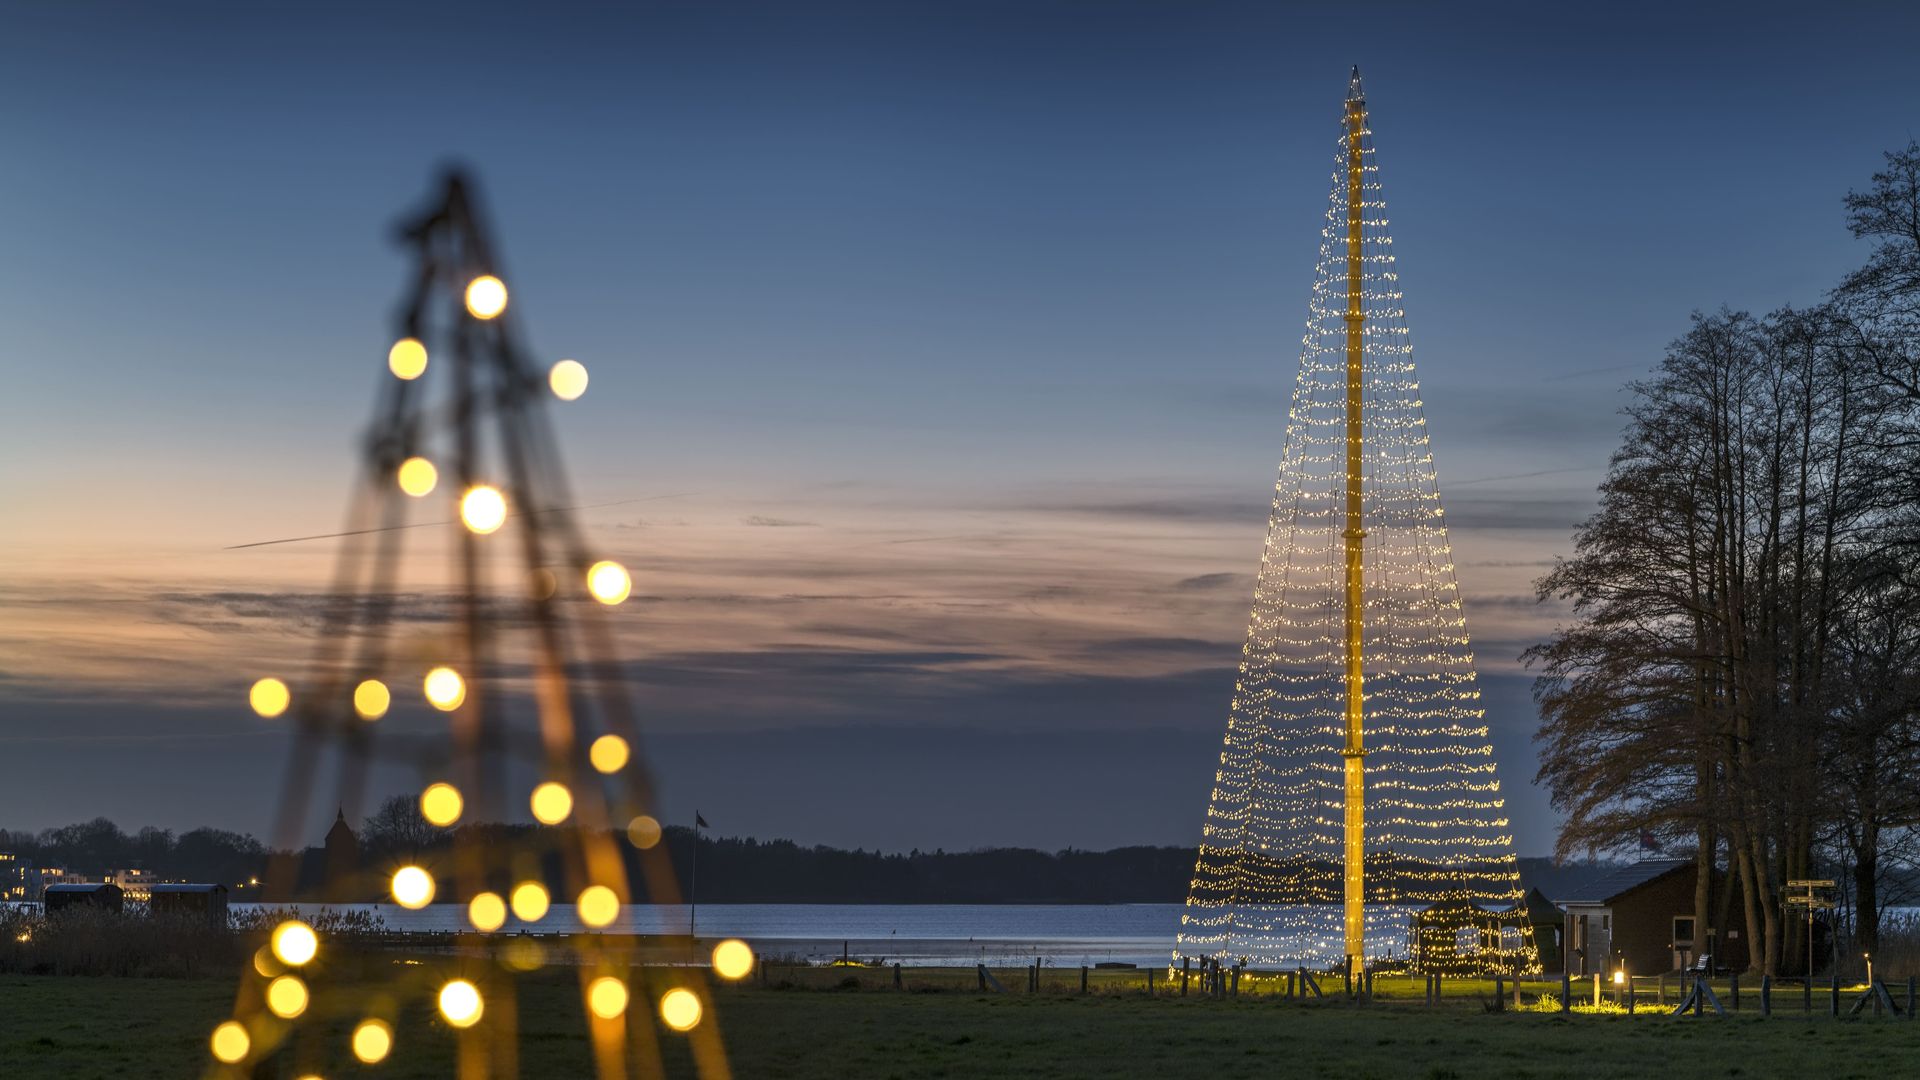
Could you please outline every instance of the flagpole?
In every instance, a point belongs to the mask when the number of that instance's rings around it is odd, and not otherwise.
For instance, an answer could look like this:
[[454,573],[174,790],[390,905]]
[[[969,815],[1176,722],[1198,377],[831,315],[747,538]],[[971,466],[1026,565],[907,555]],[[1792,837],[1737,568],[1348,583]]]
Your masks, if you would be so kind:
[[690,938],[697,938],[697,875],[700,815],[696,807],[693,829],[693,847],[690,877],[690,907],[689,911],[690,923]]

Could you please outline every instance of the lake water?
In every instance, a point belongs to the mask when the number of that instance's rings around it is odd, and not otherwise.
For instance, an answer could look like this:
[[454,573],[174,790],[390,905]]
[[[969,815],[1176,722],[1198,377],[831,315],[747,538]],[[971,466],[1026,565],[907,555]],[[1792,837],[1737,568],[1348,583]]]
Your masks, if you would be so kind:
[[[698,909],[697,935],[704,940],[738,936],[764,955],[823,961],[841,956],[843,944],[852,957],[928,967],[1031,962],[1037,956],[1062,967],[1111,962],[1164,965],[1171,954],[1184,904],[1085,905],[886,905],[702,904]],[[464,905],[438,903],[414,912],[391,904],[331,905],[332,910],[358,910],[377,914],[390,930],[445,932],[467,930]],[[688,908],[682,906],[629,905],[608,932],[679,936],[688,933]],[[571,905],[556,905],[536,925],[511,920],[501,932],[573,933],[585,930]],[[319,911],[320,905],[296,905],[304,912]],[[236,913],[260,905],[234,904]]]

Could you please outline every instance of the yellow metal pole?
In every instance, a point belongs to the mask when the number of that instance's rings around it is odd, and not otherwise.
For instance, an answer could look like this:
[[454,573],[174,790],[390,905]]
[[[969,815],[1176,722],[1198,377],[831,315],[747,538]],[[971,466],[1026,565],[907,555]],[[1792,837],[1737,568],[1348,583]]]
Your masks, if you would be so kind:
[[1347,104],[1348,152],[1346,359],[1346,520],[1345,525],[1346,735],[1344,749],[1344,950],[1355,965],[1364,965],[1364,845],[1363,652],[1362,465],[1363,254],[1363,165],[1362,140],[1365,127],[1365,103],[1360,95],[1357,68]]

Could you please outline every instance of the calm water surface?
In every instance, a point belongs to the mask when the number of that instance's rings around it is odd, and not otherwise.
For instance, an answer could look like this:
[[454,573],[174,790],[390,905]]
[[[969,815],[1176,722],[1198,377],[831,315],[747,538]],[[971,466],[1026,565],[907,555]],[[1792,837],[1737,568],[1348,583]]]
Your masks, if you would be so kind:
[[[1029,960],[1037,956],[1065,966],[1103,961],[1163,964],[1171,953],[1184,904],[1091,905],[872,905],[702,904],[697,911],[699,938],[740,937],[768,955],[820,960],[841,956],[842,944],[855,958],[929,966]],[[378,915],[389,929],[446,932],[467,929],[463,904],[434,904],[415,912],[391,904],[331,905],[330,909],[364,911]],[[687,906],[629,905],[609,931],[642,934],[686,934],[689,928]],[[572,905],[556,905],[537,925],[511,920],[501,932],[570,933],[584,930]],[[294,905],[304,912],[318,912],[322,905]],[[235,912],[263,905],[234,904]]]

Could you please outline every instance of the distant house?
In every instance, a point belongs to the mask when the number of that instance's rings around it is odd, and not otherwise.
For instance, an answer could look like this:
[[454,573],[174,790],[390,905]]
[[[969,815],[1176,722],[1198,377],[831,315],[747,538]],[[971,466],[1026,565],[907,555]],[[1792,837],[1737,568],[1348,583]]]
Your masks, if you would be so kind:
[[109,883],[96,883],[78,884],[68,883],[47,886],[43,894],[44,911],[50,915],[65,910],[92,909],[119,913],[123,907],[123,895],[119,887]]
[[29,899],[44,901],[46,891],[54,886],[91,884],[85,875],[68,871],[62,868],[50,868],[38,870],[36,884],[31,890]]
[[30,901],[37,897],[39,890],[39,879],[30,858],[11,853],[0,853],[0,901]]
[[120,887],[126,900],[132,902],[144,902],[148,899],[151,886],[159,881],[158,876],[149,870],[135,868],[115,871],[106,877],[108,881]]
[[225,929],[227,924],[229,890],[221,884],[155,884],[147,887],[150,914],[202,919],[214,929]]
[[1574,975],[1606,974],[1622,966],[1631,974],[1653,974],[1692,966],[1702,954],[1711,954],[1716,969],[1745,967],[1748,958],[1738,928],[1702,928],[1695,926],[1694,905],[1697,865],[1692,859],[1649,859],[1613,871],[1583,886],[1576,899],[1563,900],[1567,972]]

